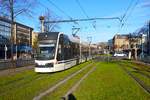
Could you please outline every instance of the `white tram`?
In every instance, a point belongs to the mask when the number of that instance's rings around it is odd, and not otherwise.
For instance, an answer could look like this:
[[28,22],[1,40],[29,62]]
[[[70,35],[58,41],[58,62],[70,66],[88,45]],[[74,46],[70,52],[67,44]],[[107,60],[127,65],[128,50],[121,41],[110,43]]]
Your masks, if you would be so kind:
[[69,37],[66,35],[62,33],[58,32],[44,32],[46,33],[41,33],[38,35],[38,39],[39,43],[36,57],[35,62],[35,72],[45,73],[50,72],[54,72],[64,70],[69,68],[80,63],[90,59],[92,57],[90,56],[89,58],[89,44],[87,43],[81,43],[79,37],[75,36]]

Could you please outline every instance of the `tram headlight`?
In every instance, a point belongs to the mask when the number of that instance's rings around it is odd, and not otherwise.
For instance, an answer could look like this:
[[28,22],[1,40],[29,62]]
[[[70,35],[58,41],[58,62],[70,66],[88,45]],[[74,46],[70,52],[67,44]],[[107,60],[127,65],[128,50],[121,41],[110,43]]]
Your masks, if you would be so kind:
[[53,63],[48,63],[44,65],[47,67],[53,67]]
[[35,63],[35,67],[38,67],[38,63]]

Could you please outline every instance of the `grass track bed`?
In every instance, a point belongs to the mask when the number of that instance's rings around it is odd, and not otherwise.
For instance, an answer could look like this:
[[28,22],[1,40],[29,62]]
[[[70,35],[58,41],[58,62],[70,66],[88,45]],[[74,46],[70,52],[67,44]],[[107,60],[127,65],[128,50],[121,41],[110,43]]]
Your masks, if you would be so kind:
[[[136,82],[136,81],[131,78],[121,67],[124,67],[119,65],[118,66],[118,62],[116,63],[110,63],[98,62],[92,66],[97,65],[96,69],[94,72],[90,73],[88,77],[83,80],[80,85],[77,89],[73,94],[76,98],[78,100],[130,100],[149,100],[150,96],[150,94],[146,93]],[[1,85],[0,92],[0,100],[32,100],[34,96],[36,96],[40,93],[45,91],[49,88],[72,73],[82,68],[86,65],[90,64],[92,62],[87,62],[67,70],[60,72],[48,74],[38,74],[36,73],[32,70],[24,71],[20,73],[14,74],[16,75],[11,75],[0,77],[0,87]],[[67,91],[86,73],[93,67],[89,67],[79,74],[75,76],[71,79],[65,83],[53,92],[41,99],[43,100],[60,100],[60,97],[64,96]],[[147,84],[149,84],[149,80],[145,77],[139,73],[135,73],[136,69],[131,67],[127,67],[123,66],[128,70],[137,77],[139,78]],[[145,69],[140,69],[137,71],[147,72]],[[128,65],[133,65],[129,63],[123,63],[127,66]]]
[[[16,87],[10,90],[9,89],[10,88],[8,85],[8,87],[4,85],[5,87],[6,88],[2,88],[1,91],[6,91],[4,90],[2,89],[6,89],[10,91],[7,91],[7,93],[1,94],[0,95],[0,99],[9,100],[22,100],[31,99],[35,96],[39,94],[40,92],[44,91],[48,88],[55,84],[56,83],[60,80],[72,73],[78,70],[84,66],[92,62],[87,62],[85,63],[84,63],[80,65],[76,66],[72,68],[71,69],[56,73],[46,74],[39,74],[39,76],[45,76],[41,78],[41,77],[37,79],[35,79],[32,77],[30,78],[30,82],[27,84],[20,83],[21,87],[16,88],[18,83],[16,82],[15,82],[12,84],[16,86]],[[12,77],[11,76],[12,80],[15,80],[19,78],[19,76],[16,76],[16,75]],[[3,83],[0,82],[0,84],[5,84],[4,83],[4,80],[7,83],[7,79],[6,77],[6,81],[3,79],[2,78],[3,82]],[[19,73],[21,78],[21,76],[26,76],[26,74],[22,73],[23,74]],[[34,72],[32,70],[31,74],[36,72]],[[34,74],[33,75],[34,77]]]
[[129,76],[116,64],[112,63],[99,63],[99,64],[96,71],[90,74],[89,77],[84,80],[81,84],[81,85],[73,95],[75,96],[77,100],[149,100],[150,96],[149,94],[145,93],[143,89],[139,87],[139,85]]
[[1,80],[0,84],[1,86],[4,85],[13,83],[18,81],[26,77],[37,73],[33,73],[33,69],[32,71],[30,70],[27,71],[25,71],[21,73],[18,73],[14,75],[0,76],[0,80]]
[[42,100],[51,100],[53,97],[53,100],[60,100],[61,98],[62,97],[66,94],[68,90],[72,88],[72,86],[76,84],[76,81],[77,83],[80,79],[82,77],[93,67],[96,65],[94,64],[92,65],[83,71],[72,78],[65,83],[61,86],[58,88],[53,92],[42,98]]
[[150,79],[143,76],[138,73],[133,72],[134,77],[135,76],[144,82],[144,84],[145,84],[150,87]]
[[[8,91],[16,88],[20,88],[25,85],[27,84],[31,84],[29,83],[33,81],[33,80],[37,80],[37,79],[45,76],[46,75],[42,76],[37,74],[36,75],[32,75],[22,78],[19,80],[17,80],[14,82],[1,86],[0,91],[0,95],[5,93],[10,92]],[[14,84],[15,84],[15,85],[14,86]]]
[[[128,71],[132,72],[130,73],[132,74],[139,79],[144,82],[144,84],[150,87],[150,79],[149,76],[150,78],[150,73],[147,72],[147,69],[144,69],[143,65],[142,67],[138,66],[133,65],[135,64],[130,63],[126,63],[128,62],[124,63],[123,67],[125,67]],[[126,65],[125,66],[125,64],[126,64]],[[142,70],[142,68],[143,68],[143,69]]]

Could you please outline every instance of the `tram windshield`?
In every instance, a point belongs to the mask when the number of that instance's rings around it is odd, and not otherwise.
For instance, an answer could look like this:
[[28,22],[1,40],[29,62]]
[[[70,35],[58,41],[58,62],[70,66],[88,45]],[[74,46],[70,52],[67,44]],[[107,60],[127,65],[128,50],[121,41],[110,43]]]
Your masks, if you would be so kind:
[[36,57],[37,60],[49,60],[54,59],[55,51],[55,47],[56,47],[54,43],[52,44],[45,44],[39,45],[39,49]]

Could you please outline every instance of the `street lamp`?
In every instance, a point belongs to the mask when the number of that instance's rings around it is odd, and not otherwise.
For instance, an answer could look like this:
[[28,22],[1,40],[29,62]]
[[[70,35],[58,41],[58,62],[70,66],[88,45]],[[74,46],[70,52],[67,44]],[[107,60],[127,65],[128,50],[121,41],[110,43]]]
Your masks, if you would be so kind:
[[16,61],[17,59],[18,53],[17,55],[18,47],[16,42],[16,49],[15,47],[16,51]]
[[141,57],[144,58],[144,40],[142,39],[144,39],[146,35],[142,34],[141,35],[141,44],[142,48],[141,46],[142,50],[142,54]]
[[131,59],[131,54],[132,50],[131,46],[132,48],[131,43],[132,36],[130,32],[129,35],[129,50],[128,55],[128,59]]
[[80,43],[79,47],[80,45],[79,49],[80,48],[79,50],[80,54],[79,52],[80,56],[80,62],[82,62],[81,58],[82,60],[82,51],[81,40],[81,36],[80,38]]
[[87,37],[87,39],[89,43],[89,58],[91,55],[91,50],[90,49],[92,48],[90,48],[92,40],[92,37]]
[[7,53],[8,47],[7,49],[6,43],[4,48],[5,50],[5,60],[7,60]]

